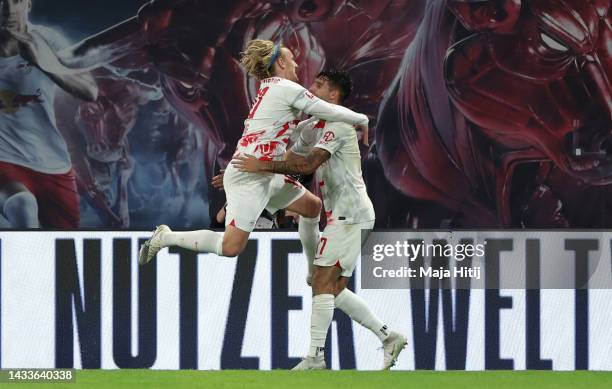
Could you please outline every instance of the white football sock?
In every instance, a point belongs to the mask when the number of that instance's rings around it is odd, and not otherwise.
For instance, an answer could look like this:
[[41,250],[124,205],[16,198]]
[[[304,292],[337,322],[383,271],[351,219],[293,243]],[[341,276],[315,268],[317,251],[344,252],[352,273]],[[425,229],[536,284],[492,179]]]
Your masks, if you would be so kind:
[[325,344],[327,333],[333,319],[334,303],[334,296],[331,294],[321,294],[313,297],[312,303],[311,326],[310,334],[311,336],[310,347],[308,356],[312,357],[324,355]]
[[370,309],[365,301],[360,297],[348,289],[346,288],[335,297],[335,306],[344,312],[353,320],[372,331],[382,342],[387,338],[389,333],[388,326],[383,323]]
[[320,217],[312,218],[307,218],[300,216],[299,218],[298,229],[299,235],[308,263],[308,274],[312,275],[314,267],[313,261],[315,257],[320,235],[319,226]]
[[161,240],[162,247],[176,246],[198,252],[207,253],[213,253],[222,256],[222,250],[223,234],[209,230],[197,230],[199,231],[177,232],[168,232],[162,235]]

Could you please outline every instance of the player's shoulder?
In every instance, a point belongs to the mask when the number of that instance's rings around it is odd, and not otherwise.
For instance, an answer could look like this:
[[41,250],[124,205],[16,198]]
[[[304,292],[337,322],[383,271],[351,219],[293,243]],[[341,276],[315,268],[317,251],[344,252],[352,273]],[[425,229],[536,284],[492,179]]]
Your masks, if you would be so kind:
[[342,122],[325,122],[325,125],[323,129],[325,131],[332,131],[337,134],[340,135],[350,136],[354,134],[355,133],[355,129],[352,125]]
[[275,80],[279,80],[275,82],[280,86],[292,88],[304,89],[304,87],[297,83],[291,80],[283,78],[277,77],[273,77],[270,79]]
[[310,92],[307,91],[303,86],[298,83],[288,79],[280,78],[279,77],[279,81],[277,85],[278,85],[284,89],[290,91],[294,93],[303,93],[305,92],[309,94]]

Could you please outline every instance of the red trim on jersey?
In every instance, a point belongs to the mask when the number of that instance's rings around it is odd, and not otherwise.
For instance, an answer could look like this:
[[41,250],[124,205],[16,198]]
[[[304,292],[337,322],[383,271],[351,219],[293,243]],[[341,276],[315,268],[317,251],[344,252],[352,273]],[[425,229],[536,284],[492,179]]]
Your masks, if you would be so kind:
[[285,123],[280,131],[276,134],[275,138],[278,138],[285,134],[289,129],[290,127],[290,122],[286,122],[288,123]]
[[260,131],[252,133],[242,136],[239,142],[241,147],[246,147],[251,144],[256,142],[261,136],[263,134],[264,134],[265,130]]
[[321,129],[325,127],[326,121],[324,120],[319,120],[315,126],[314,128]]
[[342,270],[342,268],[340,264],[340,262],[338,259],[337,261],[334,266],[335,266]]
[[323,180],[319,182],[319,186],[321,187],[325,185],[325,183]]
[[236,219],[232,219],[232,220],[229,224],[229,226],[236,227],[235,220]]
[[299,120],[292,120],[294,121],[287,122],[283,125],[282,129],[279,131],[275,137],[276,138],[278,138],[282,136],[290,129],[291,125],[291,124],[296,125],[299,123]]
[[[260,152],[261,154],[260,160],[269,161],[273,160],[274,155],[275,157],[275,152],[276,148],[282,143],[275,141],[271,141],[273,142],[262,143],[258,144],[255,148],[255,153]],[[261,159],[264,158],[266,159]]]

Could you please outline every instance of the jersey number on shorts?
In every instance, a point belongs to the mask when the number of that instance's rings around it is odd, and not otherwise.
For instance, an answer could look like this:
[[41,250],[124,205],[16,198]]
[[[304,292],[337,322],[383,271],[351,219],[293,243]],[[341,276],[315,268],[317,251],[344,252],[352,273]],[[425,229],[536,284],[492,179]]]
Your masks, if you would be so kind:
[[327,240],[327,238],[321,236],[319,244],[320,249],[318,254],[319,256],[322,255],[324,250],[326,246]]
[[254,117],[255,113],[259,106],[263,98],[269,89],[269,87],[265,87],[259,91],[257,95],[256,100],[248,116],[248,119],[252,119]]

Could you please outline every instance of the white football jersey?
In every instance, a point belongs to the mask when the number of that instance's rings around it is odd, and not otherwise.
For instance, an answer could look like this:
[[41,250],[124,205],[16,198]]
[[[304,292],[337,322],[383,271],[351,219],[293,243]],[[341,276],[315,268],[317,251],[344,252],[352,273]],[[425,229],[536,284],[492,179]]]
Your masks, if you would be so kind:
[[347,122],[353,124],[368,124],[367,116],[359,114],[341,106],[330,104],[314,96],[299,84],[283,78],[271,77],[261,81],[256,99],[245,122],[245,126],[242,138],[238,142],[236,154],[250,154],[262,160],[273,160],[280,159],[285,152],[294,127],[297,123],[301,112],[323,119]]
[[[56,125],[54,101],[57,86],[46,74],[17,55],[10,57],[0,57],[0,161],[20,165],[42,173],[59,174],[68,172],[71,168],[71,162],[66,143]],[[54,46],[55,41],[49,43]]]
[[374,208],[368,195],[362,175],[360,154],[356,130],[349,124],[337,122],[326,122],[322,120],[314,127],[319,129],[319,138],[314,147],[324,149],[330,153],[331,157],[318,168],[315,175],[316,182],[321,191],[328,224],[354,224],[375,220]]

